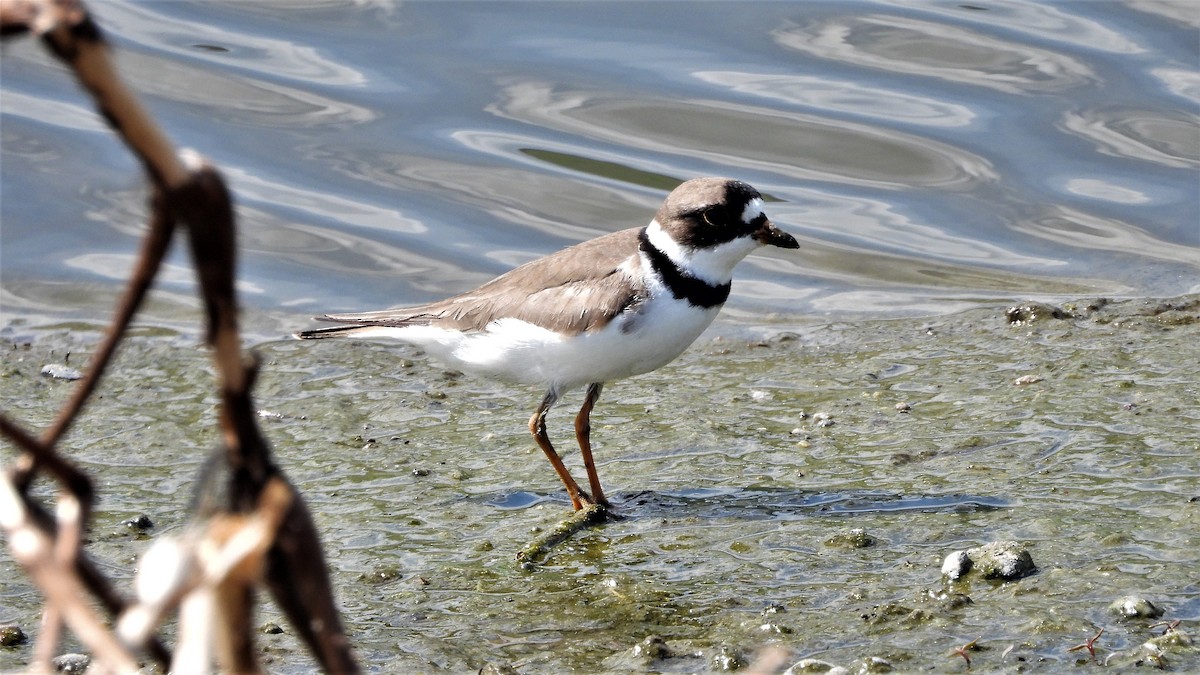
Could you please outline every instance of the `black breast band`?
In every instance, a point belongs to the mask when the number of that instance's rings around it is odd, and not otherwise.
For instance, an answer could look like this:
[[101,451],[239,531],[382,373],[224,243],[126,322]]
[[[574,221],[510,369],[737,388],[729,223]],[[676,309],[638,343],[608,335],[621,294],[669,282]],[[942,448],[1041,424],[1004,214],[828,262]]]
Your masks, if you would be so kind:
[[651,243],[646,229],[644,227],[639,234],[639,249],[646,254],[651,266],[676,299],[685,299],[694,307],[709,308],[723,304],[730,293],[731,283],[714,285],[693,276],[682,270],[665,254]]

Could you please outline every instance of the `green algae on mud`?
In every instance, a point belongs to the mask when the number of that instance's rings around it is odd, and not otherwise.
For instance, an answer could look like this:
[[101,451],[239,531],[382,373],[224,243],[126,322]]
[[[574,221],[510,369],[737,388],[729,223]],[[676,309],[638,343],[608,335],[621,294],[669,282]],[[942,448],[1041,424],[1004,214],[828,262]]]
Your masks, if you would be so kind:
[[[522,545],[570,514],[554,473],[528,436],[525,421],[538,393],[451,373],[397,344],[267,342],[256,347],[265,362],[256,393],[263,424],[280,462],[314,510],[357,653],[370,670],[408,671],[513,666],[520,673],[611,670],[666,672],[733,669],[770,644],[800,658],[847,666],[883,659],[899,670],[962,670],[965,644],[974,669],[1068,671],[1091,655],[1070,649],[1105,629],[1094,645],[1098,663],[1160,665],[1178,672],[1200,669],[1200,654],[1187,638],[1164,639],[1159,621],[1182,620],[1177,635],[1200,633],[1200,589],[1194,575],[1200,545],[1200,295],[1173,299],[986,308],[935,318],[808,322],[748,339],[723,323],[672,365],[641,378],[611,384],[593,419],[597,464],[620,518],[579,532],[529,569],[513,560]],[[178,335],[150,333],[130,341],[65,447],[96,478],[101,496],[88,548],[125,584],[148,543],[121,523],[143,512],[153,521],[150,538],[184,526],[192,484],[216,435],[208,353]],[[100,328],[22,327],[1,351],[0,390],[4,411],[32,424],[46,424],[72,384],[40,376],[42,366],[63,361],[80,368]],[[946,554],[1001,539],[1027,546],[1039,571],[1018,581],[944,580],[939,567]],[[0,620],[35,634],[40,599],[4,551],[0,569],[10,581],[0,595]],[[258,638],[274,672],[306,672],[312,663],[289,630]],[[1163,611],[1161,619],[1118,616],[1109,606],[1128,595],[1144,598]],[[569,449],[571,399],[550,421],[550,434]],[[27,664],[30,646],[0,649],[0,670]],[[268,604],[259,622],[281,620]],[[848,532],[870,546],[842,545]]]

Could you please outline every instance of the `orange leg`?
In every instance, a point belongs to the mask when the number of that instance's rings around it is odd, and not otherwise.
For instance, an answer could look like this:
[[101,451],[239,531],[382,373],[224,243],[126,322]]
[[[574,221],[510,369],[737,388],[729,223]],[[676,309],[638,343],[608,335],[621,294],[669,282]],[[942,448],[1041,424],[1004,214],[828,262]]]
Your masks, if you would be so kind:
[[585,502],[591,504],[592,500],[588,494],[584,493],[570,474],[556,451],[553,447],[546,431],[545,416],[557,400],[558,396],[554,390],[550,390],[546,395],[537,409],[530,419],[529,428],[537,443],[553,466],[564,486],[575,510],[581,510]]
[[575,419],[575,429],[577,441],[580,448],[583,461],[587,473],[592,496],[595,503],[606,507],[610,505],[604,495],[594,464],[590,439],[590,414],[601,393],[603,383],[593,383],[588,387],[584,403]]

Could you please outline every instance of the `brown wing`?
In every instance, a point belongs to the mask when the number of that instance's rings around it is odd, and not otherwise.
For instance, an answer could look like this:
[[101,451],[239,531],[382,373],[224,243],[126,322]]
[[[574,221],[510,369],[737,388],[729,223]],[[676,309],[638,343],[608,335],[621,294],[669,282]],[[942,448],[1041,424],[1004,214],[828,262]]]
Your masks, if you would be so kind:
[[318,319],[352,324],[384,326],[435,325],[462,330],[479,330],[499,318],[517,318],[548,329],[572,334],[605,324],[622,311],[644,298],[645,288],[620,269],[623,264],[638,266],[637,239],[638,228],[605,235],[524,264],[471,291],[427,305],[362,313],[326,315]]

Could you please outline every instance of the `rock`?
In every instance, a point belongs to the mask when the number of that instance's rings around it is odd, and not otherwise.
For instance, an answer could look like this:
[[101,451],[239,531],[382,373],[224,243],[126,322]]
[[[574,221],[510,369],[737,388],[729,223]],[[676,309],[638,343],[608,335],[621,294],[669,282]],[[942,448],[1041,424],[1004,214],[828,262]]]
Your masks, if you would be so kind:
[[126,520],[122,522],[122,525],[131,530],[139,532],[145,531],[154,527],[153,523],[149,516],[145,514],[140,514],[132,518]]
[[58,672],[65,673],[84,673],[87,669],[91,659],[87,655],[76,653],[69,653],[55,657],[52,661],[53,665]]
[[855,528],[846,532],[835,535],[831,537],[824,542],[826,546],[848,549],[859,549],[873,546],[879,542],[876,538],[868,534],[862,528]]
[[857,675],[865,675],[877,673],[889,673],[893,671],[893,667],[889,661],[880,657],[870,657],[858,660],[851,664],[848,672]]
[[942,565],[942,573],[951,580],[957,580],[973,569],[986,579],[1016,580],[1035,573],[1037,568],[1029,552],[1016,541],[993,542],[967,550],[954,552],[947,556]]
[[806,673],[825,673],[828,675],[843,675],[849,672],[846,668],[838,666],[828,662],[810,658],[806,658],[797,662],[784,671],[781,675],[802,675]]
[[748,666],[749,662],[745,654],[735,648],[725,645],[721,645],[710,655],[709,662],[712,670],[716,672],[728,672],[740,670]]
[[765,618],[779,614],[786,613],[787,609],[784,605],[777,603],[771,603],[762,609],[762,616]]
[[380,565],[368,572],[363,573],[358,576],[360,580],[370,584],[383,584],[388,583],[403,577],[403,573],[398,567],[390,565]]
[[941,569],[942,574],[951,580],[957,580],[971,570],[973,563],[966,550],[960,550],[947,555],[943,562]]
[[1126,619],[1143,618],[1159,618],[1165,612],[1143,597],[1133,595],[1129,595],[1116,599],[1109,607],[1110,611]]
[[632,649],[632,652],[635,657],[643,658],[649,660],[662,659],[670,657],[671,653],[666,644],[664,639],[656,635],[650,635]]
[[0,625],[0,646],[5,647],[15,646],[27,642],[28,638],[24,632],[16,625]]
[[285,632],[283,628],[276,623],[268,621],[261,625],[259,631],[265,634],[281,634]]
[[82,379],[83,376],[80,370],[64,365],[58,364],[47,364],[42,367],[41,371],[41,375],[57,379],[61,379],[70,381]]
[[992,542],[981,547],[968,550],[968,556],[972,559],[975,568],[987,579],[1015,580],[1033,574],[1037,569],[1030,553],[1016,541]]
[[1029,325],[1045,319],[1061,319],[1072,318],[1072,314],[1062,309],[1039,303],[1026,303],[1026,304],[1010,307],[1005,312],[1005,317],[1008,323],[1015,325]]
[[956,593],[944,590],[940,591],[930,590],[926,592],[926,598],[940,607],[947,610],[954,610],[968,605],[973,604],[973,600],[967,595],[963,593]]

